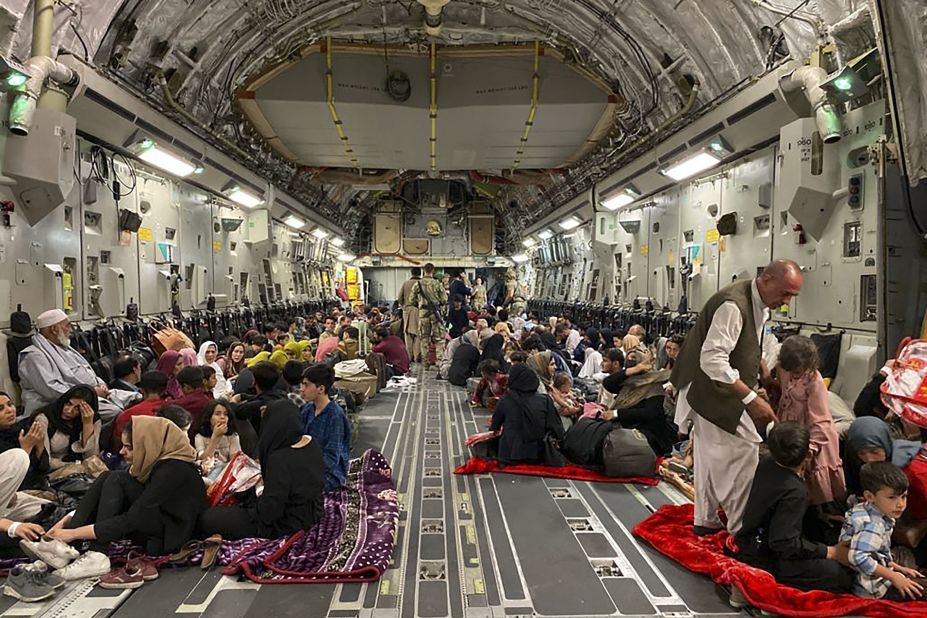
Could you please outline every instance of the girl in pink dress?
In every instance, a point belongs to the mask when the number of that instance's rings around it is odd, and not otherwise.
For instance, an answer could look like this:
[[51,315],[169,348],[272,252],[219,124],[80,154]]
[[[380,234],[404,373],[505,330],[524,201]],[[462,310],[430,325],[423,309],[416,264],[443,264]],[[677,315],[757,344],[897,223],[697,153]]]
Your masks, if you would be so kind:
[[842,464],[839,454],[839,438],[828,406],[827,389],[818,370],[819,360],[816,346],[809,338],[802,336],[791,336],[784,341],[780,350],[777,368],[777,376],[781,391],[777,411],[780,422],[793,421],[807,426],[811,434],[810,452],[804,475],[808,491],[809,504],[813,506],[845,501],[847,493]]

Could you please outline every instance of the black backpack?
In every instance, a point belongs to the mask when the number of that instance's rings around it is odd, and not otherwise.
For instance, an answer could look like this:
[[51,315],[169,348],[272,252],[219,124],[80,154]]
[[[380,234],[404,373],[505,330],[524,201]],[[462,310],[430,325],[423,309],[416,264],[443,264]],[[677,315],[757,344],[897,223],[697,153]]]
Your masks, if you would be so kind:
[[578,465],[599,467],[603,465],[602,452],[602,446],[608,434],[618,426],[609,421],[583,417],[578,420],[566,433],[560,447],[561,452],[565,455],[568,460]]

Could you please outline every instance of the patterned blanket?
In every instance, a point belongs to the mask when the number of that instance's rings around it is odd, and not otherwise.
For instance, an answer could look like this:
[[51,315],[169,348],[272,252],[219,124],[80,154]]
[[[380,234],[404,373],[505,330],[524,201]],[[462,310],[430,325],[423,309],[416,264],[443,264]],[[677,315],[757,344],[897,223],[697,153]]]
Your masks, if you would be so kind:
[[[312,528],[281,539],[247,539],[223,542],[216,563],[225,566],[222,573],[230,575],[240,573],[254,581],[263,583],[365,582],[378,580],[387,567],[392,554],[399,518],[399,506],[390,466],[381,453],[372,449],[350,462],[345,488],[324,494],[324,517]],[[109,555],[117,563],[135,548],[129,542],[111,545]],[[202,561],[202,551],[196,551],[182,564],[173,566],[197,566]],[[0,575],[13,566],[26,559],[0,560]],[[167,556],[156,561],[167,567]]]

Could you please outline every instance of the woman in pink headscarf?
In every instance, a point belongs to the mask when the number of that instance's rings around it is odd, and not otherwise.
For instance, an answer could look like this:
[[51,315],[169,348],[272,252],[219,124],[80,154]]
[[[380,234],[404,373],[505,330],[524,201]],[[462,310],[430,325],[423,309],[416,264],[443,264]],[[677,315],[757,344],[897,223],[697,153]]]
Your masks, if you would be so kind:
[[179,352],[172,350],[166,350],[160,357],[156,366],[156,370],[168,377],[168,384],[165,393],[165,397],[169,399],[178,399],[183,396],[182,390],[176,376],[186,365],[184,360]]

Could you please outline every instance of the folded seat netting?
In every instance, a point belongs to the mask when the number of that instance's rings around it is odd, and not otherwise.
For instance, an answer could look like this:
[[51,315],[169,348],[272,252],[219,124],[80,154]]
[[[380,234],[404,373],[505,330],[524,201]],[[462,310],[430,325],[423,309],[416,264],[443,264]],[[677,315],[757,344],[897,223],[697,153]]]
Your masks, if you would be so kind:
[[455,470],[455,474],[463,475],[495,473],[501,473],[598,482],[615,483],[636,483],[654,486],[659,484],[660,480],[658,476],[648,477],[629,477],[625,478],[609,477],[598,471],[572,464],[568,464],[562,467],[528,464],[501,465],[497,462],[472,456],[469,460]]
[[693,533],[694,506],[690,504],[662,506],[652,515],[638,524],[632,531],[634,535],[646,541],[657,550],[691,571],[707,575],[716,583],[737,587],[750,604],[758,608],[786,616],[819,618],[850,615],[871,616],[885,618],[910,618],[914,616],[927,616],[927,601],[900,603],[821,591],[806,592],[777,583],[771,574],[738,561],[723,551],[732,539],[726,531],[700,538]]

